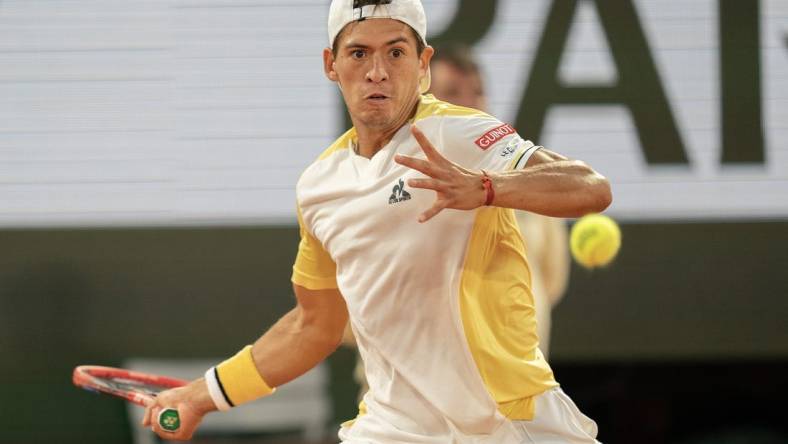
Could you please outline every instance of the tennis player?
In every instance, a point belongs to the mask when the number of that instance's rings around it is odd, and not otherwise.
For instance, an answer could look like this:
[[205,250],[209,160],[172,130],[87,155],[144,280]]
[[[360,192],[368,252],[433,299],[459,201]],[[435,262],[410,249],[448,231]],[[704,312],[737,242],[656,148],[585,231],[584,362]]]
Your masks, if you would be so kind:
[[[521,138],[512,127],[478,111],[454,106],[423,94],[429,87],[429,63],[434,50],[426,44],[426,19],[420,0],[333,0],[329,13],[329,45],[323,52],[325,74],[340,87],[354,127],[336,140],[301,176],[296,189],[301,238],[292,278],[298,305],[255,342],[183,388],[166,391],[147,407],[144,422],[165,439],[188,439],[208,411],[223,410],[273,393],[274,389],[304,373],[336,350],[349,317],[364,363],[370,390],[364,397],[365,411],[338,431],[341,441],[354,444],[433,443],[595,443],[596,427],[561,390],[538,347],[529,270],[512,208],[559,217],[575,217],[603,210],[612,201],[608,181],[581,161],[571,160]],[[179,409],[181,424],[176,434],[162,430],[157,417],[168,408]]]

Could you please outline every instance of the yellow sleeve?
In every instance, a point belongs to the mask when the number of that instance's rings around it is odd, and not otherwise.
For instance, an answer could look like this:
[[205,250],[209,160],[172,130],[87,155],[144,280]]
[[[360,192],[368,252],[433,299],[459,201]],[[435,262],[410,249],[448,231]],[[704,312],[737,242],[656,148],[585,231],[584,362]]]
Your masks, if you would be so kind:
[[336,265],[330,256],[325,250],[320,242],[306,229],[301,215],[300,208],[298,208],[298,220],[301,238],[296,259],[293,268],[293,272],[291,281],[295,284],[311,290],[318,290],[339,288],[336,282]]

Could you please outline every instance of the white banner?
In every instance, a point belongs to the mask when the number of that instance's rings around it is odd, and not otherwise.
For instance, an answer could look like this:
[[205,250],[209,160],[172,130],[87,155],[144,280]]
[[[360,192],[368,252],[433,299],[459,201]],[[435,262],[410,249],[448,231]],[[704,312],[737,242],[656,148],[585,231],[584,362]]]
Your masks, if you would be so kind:
[[[135,0],[2,0],[0,10],[0,227],[49,226],[247,224],[294,223],[294,187],[301,171],[342,131],[341,102],[336,87],[323,77],[321,52],[326,44],[327,0]],[[760,42],[755,69],[739,69],[721,53],[739,55],[735,39],[723,45],[721,5],[731,0],[632,0],[656,79],[667,103],[654,126],[637,109],[643,102],[618,103],[607,96],[649,77],[645,63],[643,79],[635,79],[625,70],[629,55],[645,56],[634,44],[618,37],[633,23],[626,15],[597,9],[607,2],[581,0],[570,14],[555,8],[557,0],[499,0],[494,20],[474,47],[485,71],[492,113],[514,125],[532,110],[522,103],[540,84],[535,80],[550,58],[540,58],[539,48],[549,46],[557,29],[569,32],[558,61],[554,84],[569,97],[573,86],[599,86],[600,103],[555,103],[546,108],[538,139],[529,134],[530,121],[517,125],[523,136],[564,154],[587,161],[612,181],[615,201],[608,213],[625,220],[786,218],[788,212],[788,1],[762,0],[755,30]],[[724,109],[736,116],[738,85],[743,83],[760,91],[759,113],[744,116],[759,125],[762,141],[735,140],[735,120],[723,120]],[[454,21],[460,1],[425,0],[432,35],[438,35]],[[666,122],[681,143],[662,149],[649,148],[645,134]],[[567,26],[561,25],[562,16],[572,18]],[[733,98],[725,105],[723,93]]]

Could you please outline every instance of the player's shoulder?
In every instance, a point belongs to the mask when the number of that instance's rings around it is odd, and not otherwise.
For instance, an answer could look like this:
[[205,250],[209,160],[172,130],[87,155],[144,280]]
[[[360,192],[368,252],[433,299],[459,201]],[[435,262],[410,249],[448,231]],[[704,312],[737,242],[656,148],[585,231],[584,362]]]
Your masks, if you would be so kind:
[[468,121],[494,119],[493,117],[486,113],[476,109],[464,107],[439,100],[430,94],[421,96],[419,105],[414,120],[416,122],[436,118],[443,119],[448,118]]
[[318,186],[328,180],[333,180],[339,170],[338,165],[342,162],[347,159],[353,147],[357,137],[355,129],[351,128],[339,137],[327,148],[310,164],[303,170],[296,184],[296,192],[298,197],[301,191],[311,187]]
[[424,95],[415,120],[424,122],[423,126],[430,126],[427,122],[434,122],[433,128],[439,128],[442,139],[453,144],[472,146],[485,150],[503,139],[516,135],[515,129],[510,125],[503,122],[491,115],[475,109],[458,106],[438,100],[430,95]]
[[339,137],[326,149],[319,155],[315,162],[318,162],[329,158],[336,154],[341,154],[351,150],[357,137],[355,128],[351,128]]
[[340,136],[313,161],[304,171],[303,175],[324,169],[326,164],[333,164],[347,157],[352,149],[357,138],[355,128],[351,128]]

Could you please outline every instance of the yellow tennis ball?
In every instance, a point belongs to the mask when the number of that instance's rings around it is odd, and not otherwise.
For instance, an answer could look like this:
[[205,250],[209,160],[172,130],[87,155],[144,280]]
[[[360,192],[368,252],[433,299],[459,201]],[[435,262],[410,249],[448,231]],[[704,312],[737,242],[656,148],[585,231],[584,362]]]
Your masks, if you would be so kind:
[[589,214],[579,219],[572,227],[570,237],[570,245],[572,254],[575,260],[586,268],[600,267],[609,264],[616,256],[621,244],[621,232],[616,222],[609,217],[601,214]]

